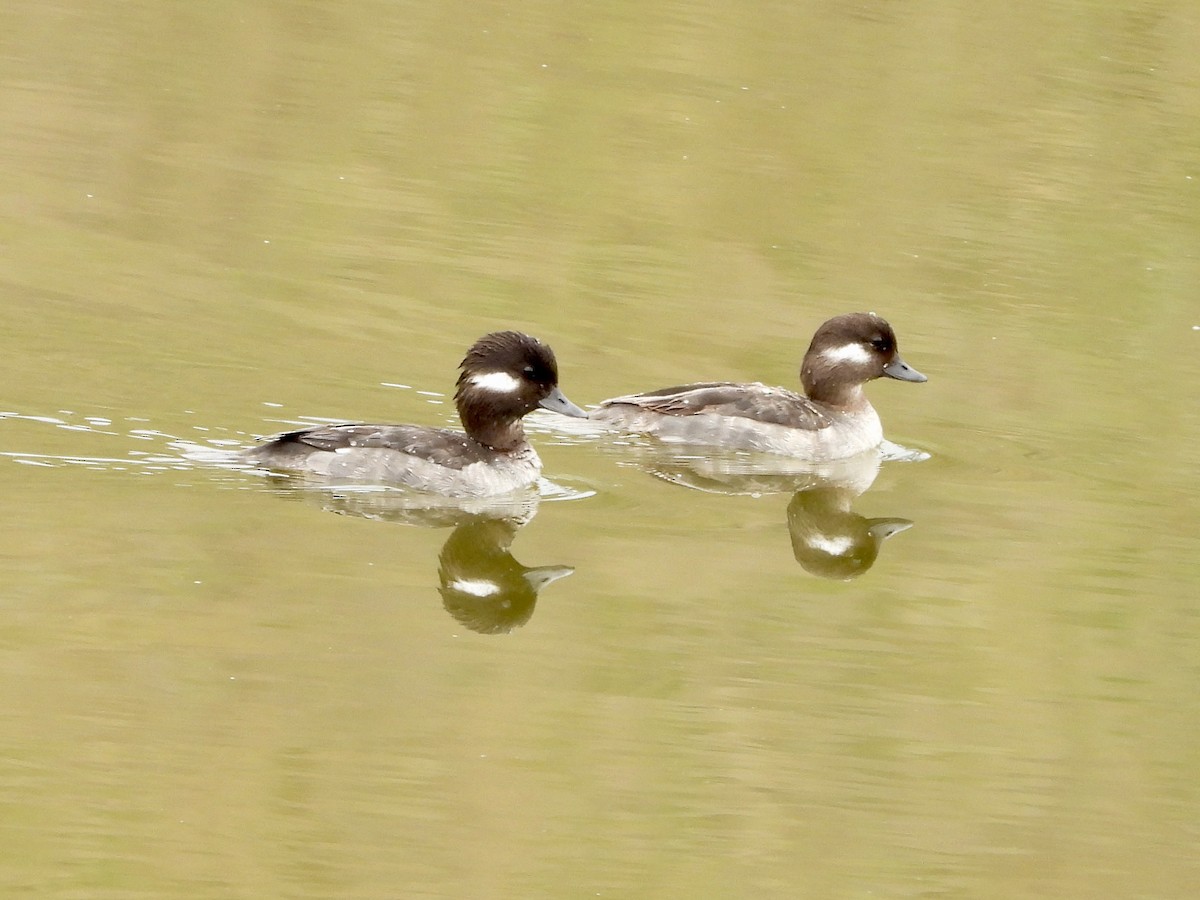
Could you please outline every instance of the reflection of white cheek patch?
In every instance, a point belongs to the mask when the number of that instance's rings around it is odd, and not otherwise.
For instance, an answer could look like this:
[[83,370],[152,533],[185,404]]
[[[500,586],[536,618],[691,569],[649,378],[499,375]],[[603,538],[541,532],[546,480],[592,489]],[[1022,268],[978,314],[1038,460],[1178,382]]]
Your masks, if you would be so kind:
[[822,354],[825,359],[832,362],[869,363],[872,357],[868,350],[862,345],[857,342],[826,350]]
[[833,556],[843,556],[853,549],[853,542],[850,538],[842,536],[828,538],[821,536],[811,540],[809,544],[812,548]]
[[448,585],[450,589],[478,597],[487,597],[500,593],[500,587],[493,582],[485,580],[463,579],[456,579]]
[[471,383],[478,388],[499,393],[512,393],[517,391],[520,386],[519,380],[507,372],[495,371],[474,375],[471,379]]

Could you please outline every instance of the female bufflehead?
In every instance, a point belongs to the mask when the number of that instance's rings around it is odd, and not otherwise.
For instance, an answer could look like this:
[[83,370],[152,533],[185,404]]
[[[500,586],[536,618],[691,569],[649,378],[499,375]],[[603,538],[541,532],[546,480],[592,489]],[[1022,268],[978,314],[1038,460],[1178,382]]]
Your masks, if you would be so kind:
[[841,315],[826,321],[815,334],[802,363],[801,378],[805,395],[756,383],[703,383],[679,386],[605,400],[589,417],[635,433],[646,433],[667,441],[787,454],[818,462],[852,456],[882,443],[881,421],[862,390],[865,383],[881,376],[914,382],[924,382],[928,378],[906,364],[898,354],[895,333],[886,321],[870,312]]
[[508,331],[488,334],[474,343],[460,365],[455,401],[465,432],[412,425],[345,424],[307,428],[276,436],[259,446],[243,452],[243,459],[265,468],[289,470],[338,479],[378,482],[397,482],[418,490],[458,497],[480,497],[504,494],[537,482],[542,461],[525,437],[521,418],[538,407],[576,417],[588,416],[558,389],[556,360],[550,347],[527,335]]

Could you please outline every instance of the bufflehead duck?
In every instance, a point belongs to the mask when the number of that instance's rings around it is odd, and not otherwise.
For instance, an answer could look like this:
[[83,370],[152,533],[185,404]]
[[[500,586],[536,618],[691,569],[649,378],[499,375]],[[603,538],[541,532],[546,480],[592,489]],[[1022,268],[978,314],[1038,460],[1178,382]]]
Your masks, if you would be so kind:
[[398,483],[422,491],[457,497],[497,496],[534,484],[541,470],[540,458],[525,436],[521,418],[538,407],[578,418],[588,414],[566,398],[557,385],[557,364],[551,348],[526,334],[508,331],[489,334],[476,341],[463,359],[454,400],[465,431],[409,425],[344,424],[307,428],[272,437],[266,443],[243,452],[243,459],[260,466],[346,480]]
[[925,382],[928,378],[906,364],[899,355],[892,326],[871,312],[840,315],[825,322],[816,332],[800,367],[805,395],[759,383],[703,383],[679,386],[605,400],[589,417],[634,433],[644,433],[672,442],[786,454],[817,462],[849,457],[879,445],[883,437],[880,419],[863,392],[864,383],[882,376],[913,382]]

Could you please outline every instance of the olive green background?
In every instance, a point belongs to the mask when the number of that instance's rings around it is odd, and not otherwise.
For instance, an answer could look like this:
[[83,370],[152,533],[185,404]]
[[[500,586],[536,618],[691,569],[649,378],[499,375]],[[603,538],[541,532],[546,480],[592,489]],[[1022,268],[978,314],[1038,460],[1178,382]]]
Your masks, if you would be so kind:
[[[17,3],[0,10],[0,412],[0,774],[0,890],[35,897],[823,897],[1191,897],[1200,878],[1200,743],[1196,460],[1200,363],[1200,9],[1185,3],[473,2]],[[167,438],[245,442],[303,416],[447,424],[454,375],[465,346],[492,328],[528,329],[556,348],[564,391],[577,403],[687,380],[729,378],[792,385],[811,331],[827,316],[863,308],[885,315],[926,384],[876,383],[869,389],[891,439],[932,454],[924,463],[889,462],[855,511],[914,520],[858,580],[814,578],[791,555],[785,493],[730,496],[691,491],[650,476],[624,445],[532,425],[549,477],[584,498],[543,504],[512,545],[522,563],[574,565],[575,574],[546,588],[528,624],[504,637],[467,632],[442,608],[436,567],[447,532],[328,513],[318,499],[281,497],[257,477],[182,460]]]

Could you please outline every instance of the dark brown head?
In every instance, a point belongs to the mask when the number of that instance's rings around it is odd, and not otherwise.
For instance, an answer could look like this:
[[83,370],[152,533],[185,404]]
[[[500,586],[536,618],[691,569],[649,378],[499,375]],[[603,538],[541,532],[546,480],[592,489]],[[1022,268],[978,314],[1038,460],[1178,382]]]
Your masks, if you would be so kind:
[[811,399],[837,406],[848,406],[861,401],[861,385],[882,376],[913,382],[925,382],[927,377],[907,365],[899,355],[895,333],[886,321],[872,313],[854,313],[835,317],[825,322],[815,333],[802,364],[801,377],[805,392]]
[[523,416],[539,407],[577,417],[586,417],[586,413],[566,398],[557,387],[558,376],[556,360],[550,347],[523,333],[504,331],[485,335],[472,345],[462,362],[454,400],[465,430],[476,440],[498,450],[512,449],[525,438],[519,421]]

